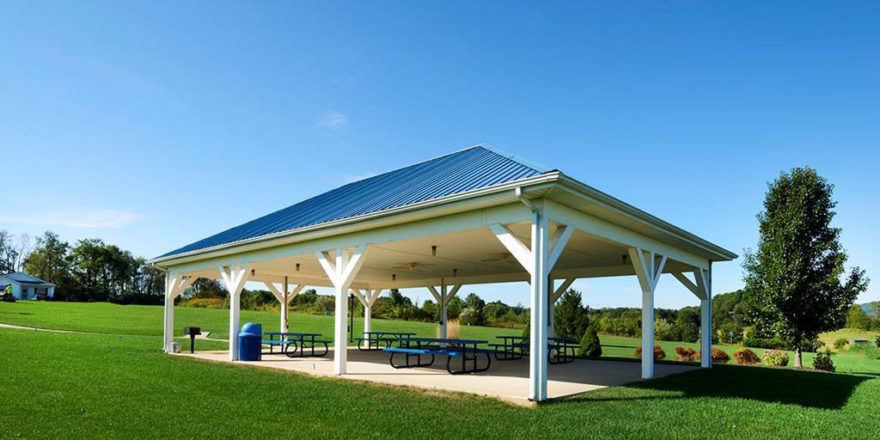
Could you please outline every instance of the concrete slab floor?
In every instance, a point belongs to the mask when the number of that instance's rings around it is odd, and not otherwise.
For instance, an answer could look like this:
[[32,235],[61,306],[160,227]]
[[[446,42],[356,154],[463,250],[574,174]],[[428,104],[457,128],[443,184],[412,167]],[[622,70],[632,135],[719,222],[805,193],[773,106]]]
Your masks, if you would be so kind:
[[[474,374],[450,375],[445,369],[445,357],[439,356],[432,367],[404,369],[394,369],[389,364],[389,354],[381,351],[362,352],[354,348],[348,348],[348,374],[338,376],[333,374],[333,350],[323,357],[305,358],[289,358],[284,355],[272,355],[264,354],[260,362],[235,362],[239,364],[317,375],[439,391],[461,392],[493,397],[518,404],[527,405],[529,365],[527,356],[519,360],[499,361],[493,360],[489,371]],[[610,386],[634,382],[640,379],[640,363],[634,362],[577,359],[574,363],[549,365],[548,395],[552,399],[570,396]],[[182,353],[177,355],[205,360],[230,363],[227,351],[201,351],[194,354]],[[655,364],[655,378],[693,370],[699,367],[686,365]]]

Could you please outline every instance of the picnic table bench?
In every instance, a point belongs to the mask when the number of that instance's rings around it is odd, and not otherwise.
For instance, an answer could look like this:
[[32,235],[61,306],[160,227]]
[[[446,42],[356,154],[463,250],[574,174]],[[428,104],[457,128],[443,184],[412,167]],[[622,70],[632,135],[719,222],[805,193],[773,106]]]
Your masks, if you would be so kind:
[[[490,354],[495,352],[494,350],[482,349],[478,346],[489,341],[434,338],[409,338],[405,339],[402,347],[386,347],[382,349],[390,354],[389,364],[396,369],[404,368],[427,367],[433,365],[437,355],[446,356],[446,370],[451,374],[462,374],[480,372],[488,370],[492,364]],[[394,363],[397,355],[403,355],[404,363]],[[480,366],[479,358],[485,356],[485,366]],[[460,359],[460,363],[453,363],[453,359]]]
[[[269,354],[274,354],[273,347],[277,346],[281,348],[281,354],[285,354],[289,357],[320,357],[326,355],[329,351],[329,341],[316,338],[323,336],[319,333],[281,332],[268,332],[269,339],[262,339],[262,343],[269,346]],[[323,345],[323,351],[315,351],[318,345]]]
[[364,332],[364,337],[360,338],[355,338],[358,342],[358,350],[363,351],[374,351],[382,349],[383,347],[391,347],[393,343],[398,343],[399,347],[403,345],[403,340],[415,335],[415,333],[409,332],[385,332],[371,331],[369,332]]

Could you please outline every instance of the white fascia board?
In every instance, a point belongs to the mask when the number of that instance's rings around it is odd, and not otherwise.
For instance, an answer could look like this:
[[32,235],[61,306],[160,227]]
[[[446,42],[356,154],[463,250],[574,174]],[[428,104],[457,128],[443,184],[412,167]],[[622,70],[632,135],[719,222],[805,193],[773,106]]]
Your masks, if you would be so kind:
[[496,223],[515,223],[529,220],[532,213],[519,202],[512,202],[505,205],[414,221],[408,223],[363,230],[304,241],[248,250],[178,264],[174,264],[174,270],[182,272],[192,272],[222,265],[229,265],[233,262],[244,262],[253,263],[287,257],[305,255],[339,247],[352,247],[425,237],[481,228]]

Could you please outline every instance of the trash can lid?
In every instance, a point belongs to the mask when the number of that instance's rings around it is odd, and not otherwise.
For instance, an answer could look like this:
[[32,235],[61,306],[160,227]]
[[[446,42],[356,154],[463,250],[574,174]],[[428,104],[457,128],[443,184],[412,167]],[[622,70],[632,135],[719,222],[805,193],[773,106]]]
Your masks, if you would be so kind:
[[262,325],[257,323],[249,323],[244,324],[241,329],[240,335],[255,335],[262,336]]

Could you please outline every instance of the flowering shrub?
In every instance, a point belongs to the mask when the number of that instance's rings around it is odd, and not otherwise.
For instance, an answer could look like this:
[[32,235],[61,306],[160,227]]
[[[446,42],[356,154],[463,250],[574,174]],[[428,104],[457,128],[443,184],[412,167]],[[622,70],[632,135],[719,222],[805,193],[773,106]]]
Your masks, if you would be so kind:
[[677,356],[677,361],[693,361],[697,359],[695,350],[691,348],[675,347],[675,351]]
[[[722,350],[717,348],[713,348],[711,352],[712,363],[727,363],[730,359],[726,352]],[[695,355],[695,359],[701,359],[702,354],[701,351],[697,351]]]
[[713,348],[711,352],[712,358],[712,363],[727,363],[730,359],[726,352],[722,350],[717,348]]
[[762,358],[762,362],[764,365],[777,366],[787,366],[789,359],[788,354],[784,352],[777,350],[768,350],[763,353]]
[[747,348],[743,348],[736,350],[733,354],[737,364],[742,365],[746,365],[758,363],[760,360],[756,354],[751,350]]
[[[666,355],[665,351],[659,346],[654,346],[653,353],[655,360],[660,360],[665,359]],[[642,348],[638,347],[635,351],[635,355],[638,359],[642,357]]]

